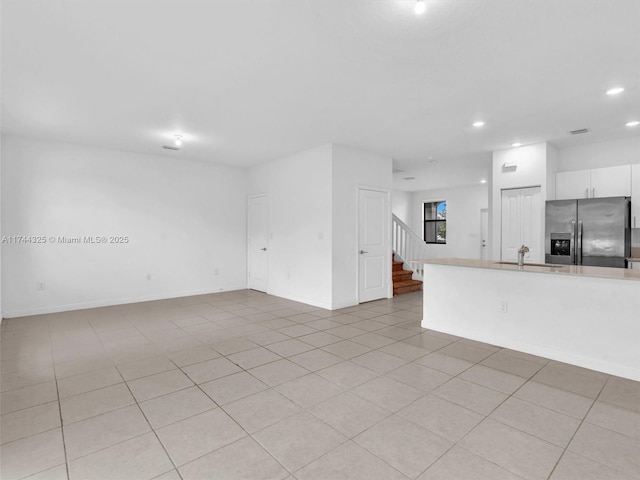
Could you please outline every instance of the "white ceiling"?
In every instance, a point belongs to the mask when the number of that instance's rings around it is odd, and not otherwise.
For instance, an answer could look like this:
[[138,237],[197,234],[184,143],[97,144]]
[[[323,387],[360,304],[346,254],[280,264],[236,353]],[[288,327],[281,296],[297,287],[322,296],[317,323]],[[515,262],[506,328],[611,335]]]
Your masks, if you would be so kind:
[[[481,176],[491,151],[508,147],[513,142],[531,143],[548,140],[560,147],[635,135],[640,131],[623,126],[630,119],[640,119],[640,0],[427,0],[430,10],[423,17],[413,14],[414,0],[4,0],[2,6],[2,132],[242,166],[252,165],[324,143],[343,143],[395,158],[400,178],[422,170],[430,156],[456,169],[466,165],[468,176]],[[185,134],[185,146],[179,153],[160,149],[174,132]],[[615,98],[603,92],[619,84],[627,90]],[[567,131],[587,127],[592,131],[585,135],[569,138]],[[488,124],[479,130],[470,125],[479,118]],[[398,189],[420,189],[398,180]]]

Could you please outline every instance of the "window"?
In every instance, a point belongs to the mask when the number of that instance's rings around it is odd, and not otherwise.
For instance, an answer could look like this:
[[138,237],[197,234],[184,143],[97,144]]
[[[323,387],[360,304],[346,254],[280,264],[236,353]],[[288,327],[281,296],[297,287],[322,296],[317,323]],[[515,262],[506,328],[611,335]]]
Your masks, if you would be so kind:
[[424,224],[423,237],[425,242],[431,244],[446,244],[446,218],[447,210],[446,201],[439,201],[435,202],[426,202],[423,204],[424,208]]

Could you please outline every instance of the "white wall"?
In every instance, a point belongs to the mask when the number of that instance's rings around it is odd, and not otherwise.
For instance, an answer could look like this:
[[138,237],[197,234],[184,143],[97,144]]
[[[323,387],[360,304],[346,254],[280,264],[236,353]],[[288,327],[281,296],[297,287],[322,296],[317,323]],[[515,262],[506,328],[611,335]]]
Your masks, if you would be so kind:
[[640,137],[633,137],[566,148],[558,149],[558,171],[570,171],[631,164],[640,163]]
[[369,186],[390,191],[392,182],[392,160],[345,146],[328,144],[251,168],[249,174],[249,194],[267,194],[269,207],[269,251],[268,293],[328,309],[341,308],[358,304],[358,246],[357,242],[358,186]]
[[[332,258],[332,309],[358,304],[358,221],[358,187],[369,187],[391,193],[392,183],[392,159],[373,154],[342,145],[333,145],[332,172],[332,215],[333,235]],[[390,238],[391,218],[390,205],[387,224]],[[389,257],[387,263],[390,269],[391,259],[391,246],[389,243],[388,253]],[[391,296],[392,289],[388,288]]]
[[409,225],[412,219],[413,212],[412,197],[412,192],[409,192],[394,190],[391,195],[392,209],[392,213],[398,217],[402,221],[406,224]]
[[[2,224],[2,171],[2,158],[3,142],[0,136],[0,238],[2,237],[2,233],[3,229]],[[4,317],[3,313],[2,292],[2,249],[0,243],[0,324],[1,326]]]
[[268,293],[278,296],[325,308],[331,308],[332,291],[331,286],[332,264],[331,255],[332,241],[331,210],[332,202],[331,170],[332,146],[325,145],[251,168],[249,172],[249,194],[267,194],[269,218],[268,271]]
[[[3,310],[7,317],[194,294],[224,290],[246,288],[246,208],[247,176],[245,171],[185,160],[178,155],[174,158],[136,154],[63,143],[46,142],[7,136],[3,138],[2,172],[2,230],[4,235],[67,236],[129,236],[128,244],[58,244],[3,244]],[[38,292],[36,285],[43,281],[45,289]]]
[[[491,230],[490,243],[491,259],[500,260],[501,238],[501,193],[503,189],[509,189],[540,186],[542,207],[540,211],[541,218],[540,245],[544,245],[544,201],[553,198],[555,187],[547,185],[554,176],[557,161],[555,148],[545,142],[537,144],[493,152],[493,163],[491,189],[491,209],[489,213],[491,218]],[[531,258],[531,262],[544,263],[544,249],[540,250],[537,258]],[[505,168],[505,163],[515,165],[515,167]]]
[[475,186],[413,192],[412,197],[412,217],[409,227],[422,238],[422,224],[423,220],[422,203],[427,202],[447,200],[447,243],[443,245],[437,244],[427,244],[428,258],[470,258],[479,259],[481,255],[481,221],[480,210],[488,207],[488,189],[486,183]]

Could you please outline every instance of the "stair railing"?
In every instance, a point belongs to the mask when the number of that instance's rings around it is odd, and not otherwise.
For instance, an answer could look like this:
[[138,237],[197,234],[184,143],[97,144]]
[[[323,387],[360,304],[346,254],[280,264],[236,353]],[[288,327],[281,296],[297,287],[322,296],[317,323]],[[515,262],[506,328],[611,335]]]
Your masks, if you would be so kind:
[[406,264],[413,273],[413,278],[419,280],[423,280],[423,274],[424,268],[423,263],[415,261],[428,258],[427,244],[409,227],[396,216],[392,213],[392,249],[396,256]]

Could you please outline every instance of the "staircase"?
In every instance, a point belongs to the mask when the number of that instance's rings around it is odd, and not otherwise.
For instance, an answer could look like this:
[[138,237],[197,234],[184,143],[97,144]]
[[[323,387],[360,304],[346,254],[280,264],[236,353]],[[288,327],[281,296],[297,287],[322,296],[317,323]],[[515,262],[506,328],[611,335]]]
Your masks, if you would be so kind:
[[418,260],[423,260],[429,258],[429,252],[424,241],[403,222],[396,216],[396,215],[392,215],[392,252],[407,265],[409,269],[413,271],[413,276],[417,279],[422,280],[424,271],[423,263]]
[[393,295],[396,295],[413,292],[422,290],[422,281],[412,279],[413,271],[403,269],[404,262],[395,260],[395,254],[393,254],[392,267],[393,291]]
[[[392,263],[393,291],[394,295],[418,291],[422,291],[422,282],[424,270],[422,260],[428,258],[428,250],[424,241],[395,215],[392,215],[392,243],[393,259]],[[404,270],[405,263],[411,270]],[[403,261],[396,260],[396,256]]]

